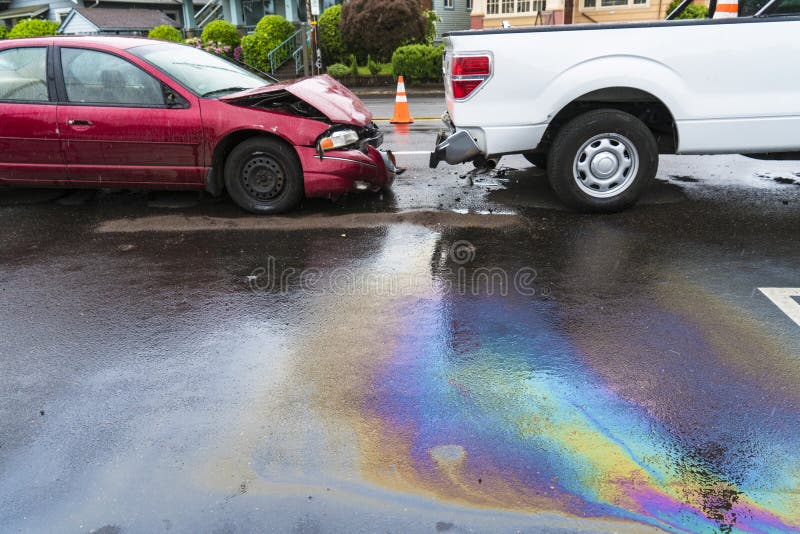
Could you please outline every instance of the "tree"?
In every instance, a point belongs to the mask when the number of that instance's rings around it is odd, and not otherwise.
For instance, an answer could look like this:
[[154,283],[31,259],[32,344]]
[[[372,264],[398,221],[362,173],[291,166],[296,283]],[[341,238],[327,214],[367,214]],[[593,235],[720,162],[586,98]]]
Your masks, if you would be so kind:
[[419,0],[352,0],[342,6],[342,15],[340,26],[343,42],[347,51],[356,55],[360,61],[365,62],[368,55],[381,62],[388,62],[396,48],[404,44],[425,43],[429,21],[423,16]]
[[342,40],[340,26],[342,7],[341,5],[333,5],[324,11],[318,20],[318,29],[319,41],[324,63],[331,64],[341,62],[345,56],[345,49]]

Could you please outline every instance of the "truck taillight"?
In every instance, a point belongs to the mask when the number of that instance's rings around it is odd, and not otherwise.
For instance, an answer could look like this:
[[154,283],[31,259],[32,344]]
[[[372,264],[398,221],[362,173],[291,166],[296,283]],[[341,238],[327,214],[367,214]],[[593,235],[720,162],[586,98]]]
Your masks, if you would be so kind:
[[485,82],[489,79],[492,73],[492,64],[490,55],[471,55],[467,56],[456,56],[452,58],[451,81],[453,97],[458,100],[465,99],[473,93]]

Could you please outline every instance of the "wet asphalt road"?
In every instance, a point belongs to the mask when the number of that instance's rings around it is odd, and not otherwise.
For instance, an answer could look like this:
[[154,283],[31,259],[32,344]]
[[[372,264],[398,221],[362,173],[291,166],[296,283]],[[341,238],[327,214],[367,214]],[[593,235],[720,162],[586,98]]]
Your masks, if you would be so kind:
[[[312,201],[290,217],[256,218],[238,211],[227,199],[210,199],[191,193],[0,191],[0,440],[0,532],[563,532],[567,531],[782,532],[800,530],[800,333],[792,290],[778,307],[760,288],[800,288],[800,163],[755,161],[739,157],[663,157],[658,180],[636,209],[610,216],[580,215],[561,209],[539,171],[520,158],[505,158],[494,174],[462,179],[469,167],[427,169],[425,155],[439,125],[425,120],[404,130],[386,125],[386,144],[409,169],[390,193],[352,195],[334,202]],[[412,99],[412,115],[428,116],[442,109],[436,98]],[[390,112],[391,102],[367,98],[377,117]]]

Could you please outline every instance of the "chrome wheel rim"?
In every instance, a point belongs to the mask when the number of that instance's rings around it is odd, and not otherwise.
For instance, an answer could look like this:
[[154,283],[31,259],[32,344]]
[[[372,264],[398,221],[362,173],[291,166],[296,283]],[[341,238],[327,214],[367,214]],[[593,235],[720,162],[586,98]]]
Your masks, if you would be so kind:
[[634,181],[638,171],[639,159],[638,151],[630,140],[620,134],[612,133],[605,133],[593,137],[584,143],[577,153],[574,163],[574,176],[576,183],[582,192],[594,198],[608,198],[616,196],[628,189]]
[[259,201],[266,201],[273,200],[283,192],[286,181],[286,176],[283,167],[274,159],[266,155],[256,155],[249,159],[245,164],[242,170],[241,181],[242,185],[249,196]]

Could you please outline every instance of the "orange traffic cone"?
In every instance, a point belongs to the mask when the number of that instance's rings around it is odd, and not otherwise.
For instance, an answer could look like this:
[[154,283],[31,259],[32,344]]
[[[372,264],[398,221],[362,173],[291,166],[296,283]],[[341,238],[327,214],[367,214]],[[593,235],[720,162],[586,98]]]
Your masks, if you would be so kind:
[[717,4],[713,19],[728,18],[734,18],[738,17],[738,0],[719,0]]
[[415,122],[411,117],[409,111],[403,76],[399,76],[395,104],[394,113],[390,123],[395,124],[407,124]]

